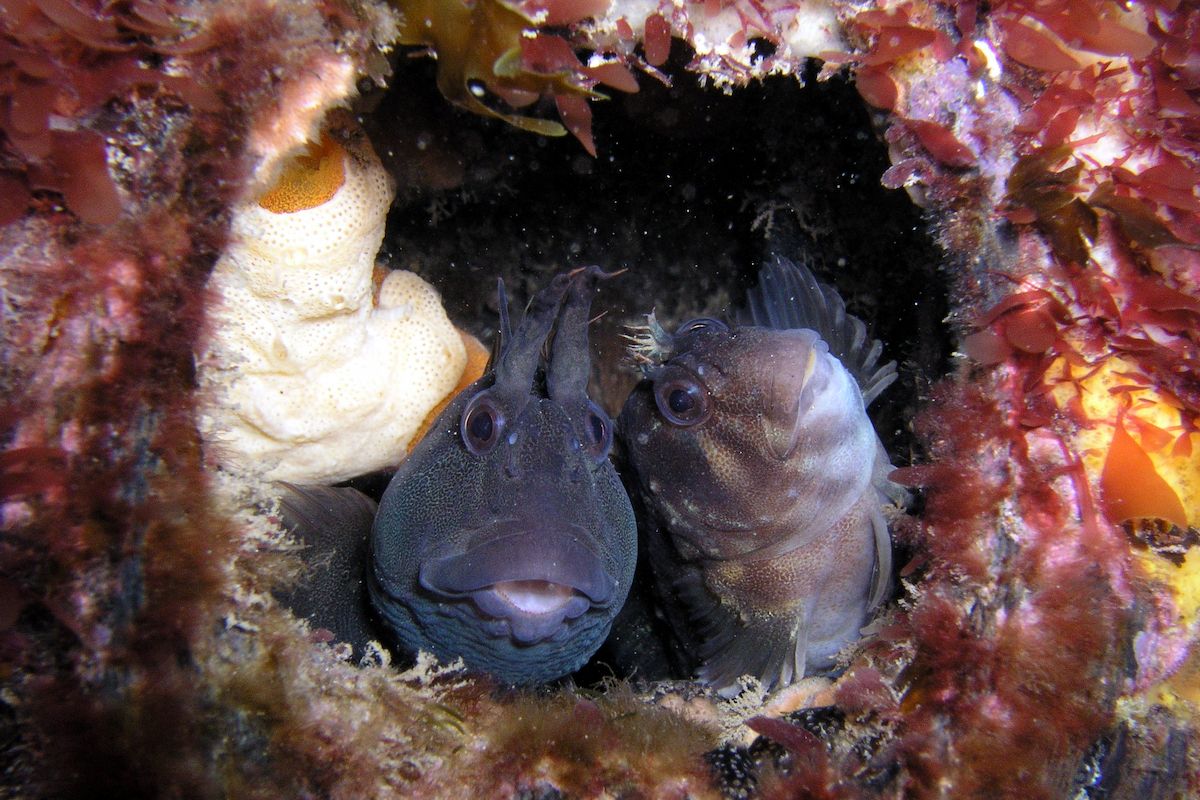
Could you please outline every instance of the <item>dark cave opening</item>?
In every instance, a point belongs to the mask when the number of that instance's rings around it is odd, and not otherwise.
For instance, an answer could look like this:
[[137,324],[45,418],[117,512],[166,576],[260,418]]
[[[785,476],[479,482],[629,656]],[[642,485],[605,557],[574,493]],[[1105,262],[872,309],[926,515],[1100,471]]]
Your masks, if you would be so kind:
[[495,280],[502,277],[513,303],[524,302],[553,272],[591,262],[609,271],[628,270],[603,286],[593,309],[605,315],[594,325],[596,392],[609,411],[618,410],[636,376],[624,365],[622,333],[653,309],[667,327],[697,315],[725,316],[738,307],[765,257],[776,253],[807,262],[820,279],[835,285],[849,306],[885,344],[885,357],[897,360],[901,378],[872,408],[882,438],[896,461],[908,463],[912,444],[907,425],[927,384],[947,370],[951,339],[943,323],[948,306],[937,268],[941,255],[920,212],[904,192],[882,188],[879,178],[890,163],[869,111],[846,78],[817,81],[815,65],[802,77],[775,77],[728,94],[699,86],[677,57],[672,87],[642,75],[640,92],[593,103],[598,158],[592,159],[572,137],[544,138],[454,108],[437,94],[429,61],[403,59],[389,91],[365,121],[377,150],[399,182],[382,255],[388,265],[416,270],[442,291],[451,318],[489,343],[497,319]]
[[[497,321],[496,278],[503,278],[511,303],[519,306],[556,272],[585,263],[624,273],[604,283],[592,307],[593,395],[614,417],[637,378],[625,355],[624,333],[653,309],[667,328],[696,316],[728,317],[739,307],[762,262],[773,253],[807,262],[820,279],[837,287],[851,312],[865,321],[899,368],[899,380],[871,407],[871,415],[895,465],[913,462],[912,420],[929,385],[948,370],[952,340],[944,324],[948,301],[937,271],[941,256],[922,215],[905,192],[885,189],[879,179],[890,162],[872,113],[849,81],[840,76],[820,82],[813,64],[802,79],[778,76],[728,94],[700,86],[677,51],[670,87],[643,74],[640,92],[592,104],[598,157],[593,160],[572,137],[544,138],[454,108],[436,92],[432,63],[422,59],[401,59],[391,89],[363,119],[377,150],[399,185],[381,257],[390,267],[412,269],[438,287],[453,321],[490,344]],[[589,684],[612,673],[604,650],[576,679]],[[897,569],[908,559],[897,553]]]

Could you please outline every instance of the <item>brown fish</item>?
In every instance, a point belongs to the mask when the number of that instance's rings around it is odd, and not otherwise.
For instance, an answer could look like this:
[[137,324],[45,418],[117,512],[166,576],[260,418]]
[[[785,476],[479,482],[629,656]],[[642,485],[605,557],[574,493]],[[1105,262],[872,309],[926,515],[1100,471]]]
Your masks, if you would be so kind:
[[835,289],[818,284],[807,269],[778,257],[762,269],[759,286],[749,293],[749,325],[728,324],[710,319],[691,320],[670,335],[650,317],[647,333],[635,339],[634,351],[645,377],[627,400],[618,424],[644,503],[655,523],[646,543],[664,611],[697,663],[699,678],[722,689],[734,690],[739,677],[749,673],[769,687],[785,686],[807,673],[832,667],[841,648],[858,639],[870,612],[881,603],[890,586],[891,540],[882,509],[903,491],[885,479],[891,465],[864,408],[897,377],[894,363],[877,366],[882,346],[867,337],[864,323],[849,315]]

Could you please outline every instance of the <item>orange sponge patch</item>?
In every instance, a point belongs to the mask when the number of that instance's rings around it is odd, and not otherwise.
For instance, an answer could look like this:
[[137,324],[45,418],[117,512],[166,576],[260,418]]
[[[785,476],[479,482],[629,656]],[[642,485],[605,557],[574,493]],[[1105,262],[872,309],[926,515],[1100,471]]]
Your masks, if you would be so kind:
[[304,153],[293,158],[284,168],[275,184],[259,198],[258,203],[261,207],[274,213],[291,213],[318,207],[329,201],[344,184],[346,150],[327,133],[323,133],[320,142],[316,144],[310,143]]
[[422,439],[447,405],[460,393],[482,376],[490,360],[491,352],[479,340],[467,332],[460,330],[458,332],[466,349],[467,357],[466,365],[456,387],[437,404],[427,415],[411,441],[410,448]]
[[1120,522],[1131,519],[1154,518],[1166,520],[1181,528],[1188,527],[1187,514],[1177,492],[1158,474],[1150,457],[1125,429],[1124,421],[1120,419],[1115,427],[1112,442],[1109,448],[1100,480],[1105,512],[1111,521]]

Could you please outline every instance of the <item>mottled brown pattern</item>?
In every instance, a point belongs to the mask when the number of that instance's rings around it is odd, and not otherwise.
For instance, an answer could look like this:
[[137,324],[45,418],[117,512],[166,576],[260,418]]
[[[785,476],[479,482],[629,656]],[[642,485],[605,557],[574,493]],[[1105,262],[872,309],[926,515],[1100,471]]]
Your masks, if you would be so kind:
[[[775,315],[778,328],[726,325],[710,321],[686,322],[673,336],[651,326],[653,341],[641,347],[645,380],[631,395],[620,419],[620,430],[649,515],[643,531],[666,612],[693,655],[701,679],[729,692],[744,672],[773,688],[787,685],[811,671],[830,668],[842,647],[854,641],[891,577],[891,547],[882,511],[887,502],[887,460],[866,412],[859,384],[820,336],[850,347],[840,354],[857,363],[871,342],[846,335],[842,328],[862,325],[825,313],[841,302],[833,297],[828,308],[810,273],[780,259],[765,268],[756,298]],[[779,277],[813,282],[813,306],[796,315],[828,330],[785,328],[784,316],[806,301],[768,282]]]

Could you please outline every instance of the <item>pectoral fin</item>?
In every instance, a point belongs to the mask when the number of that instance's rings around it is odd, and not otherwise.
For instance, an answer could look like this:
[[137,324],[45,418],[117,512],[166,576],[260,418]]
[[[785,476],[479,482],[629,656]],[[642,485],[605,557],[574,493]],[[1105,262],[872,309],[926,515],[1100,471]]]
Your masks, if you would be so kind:
[[358,655],[362,654],[368,641],[381,639],[370,611],[365,579],[369,549],[368,538],[376,511],[376,503],[356,489],[281,483],[280,515],[284,529],[291,533],[303,547],[300,554],[307,568],[299,583],[288,591],[279,594],[280,601],[300,617],[308,620],[314,629],[329,629],[337,640],[350,643]]
[[706,586],[699,569],[687,569],[674,583],[675,594],[686,608],[687,626],[696,641],[694,651],[700,660],[696,675],[705,683],[716,687],[720,695],[731,696],[737,693],[739,677],[749,675],[761,681],[766,688],[786,686],[804,675],[807,649],[807,632],[803,614],[773,615],[739,611],[729,602],[723,602]]
[[873,529],[876,558],[867,608],[868,614],[878,608],[890,593],[892,570],[892,549],[889,528],[879,508],[873,510],[870,521]]

